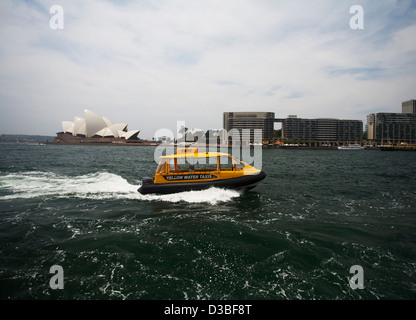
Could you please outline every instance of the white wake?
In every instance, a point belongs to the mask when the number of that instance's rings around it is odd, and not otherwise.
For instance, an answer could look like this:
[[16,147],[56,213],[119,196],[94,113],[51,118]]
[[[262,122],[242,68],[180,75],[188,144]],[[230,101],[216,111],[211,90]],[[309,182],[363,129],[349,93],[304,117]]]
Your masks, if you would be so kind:
[[0,177],[0,189],[1,193],[0,200],[20,199],[41,197],[54,198],[69,198],[94,199],[127,199],[147,201],[155,201],[178,202],[182,201],[190,203],[206,203],[215,204],[221,202],[226,202],[240,196],[240,192],[233,190],[227,190],[215,188],[199,191],[191,191],[166,195],[142,195],[136,190],[141,186],[129,183],[126,179],[118,175],[106,172],[93,173],[79,176],[67,176],[59,175],[49,172],[31,171],[29,172],[8,174]]

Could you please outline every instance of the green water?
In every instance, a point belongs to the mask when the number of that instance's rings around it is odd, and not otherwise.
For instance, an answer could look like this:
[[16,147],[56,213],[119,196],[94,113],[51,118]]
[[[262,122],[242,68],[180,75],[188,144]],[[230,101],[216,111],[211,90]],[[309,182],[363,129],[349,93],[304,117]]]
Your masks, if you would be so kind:
[[[156,165],[153,159],[154,147],[101,147],[7,144],[0,144],[0,299],[284,299],[416,299],[416,153],[371,151],[301,150],[263,150],[262,168],[268,175],[255,189],[246,193],[217,189],[169,195],[142,195],[137,192],[142,177],[153,175]],[[364,289],[352,289],[349,283],[352,265],[361,265],[364,272]],[[49,283],[52,276],[49,271],[53,265],[62,265],[64,289],[53,290]]]

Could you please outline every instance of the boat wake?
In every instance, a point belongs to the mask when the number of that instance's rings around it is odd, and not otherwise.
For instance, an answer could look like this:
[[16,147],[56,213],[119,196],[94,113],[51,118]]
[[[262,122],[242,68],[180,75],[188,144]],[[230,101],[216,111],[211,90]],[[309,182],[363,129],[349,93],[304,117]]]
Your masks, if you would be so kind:
[[240,196],[240,192],[233,190],[227,190],[215,188],[199,191],[189,191],[180,193],[164,195],[141,195],[137,190],[141,185],[130,184],[125,178],[118,175],[106,172],[93,173],[79,176],[67,176],[59,175],[49,172],[31,171],[29,172],[8,174],[0,177],[0,200],[24,199],[28,199],[41,197],[46,198],[69,198],[92,199],[126,199],[148,201],[162,201],[175,203],[180,201],[191,203],[207,203],[214,204],[222,202],[226,202]]

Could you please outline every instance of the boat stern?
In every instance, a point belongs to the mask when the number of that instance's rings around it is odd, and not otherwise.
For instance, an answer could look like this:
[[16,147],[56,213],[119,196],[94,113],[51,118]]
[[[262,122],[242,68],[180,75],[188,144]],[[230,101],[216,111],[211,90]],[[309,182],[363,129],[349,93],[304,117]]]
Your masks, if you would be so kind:
[[142,184],[140,188],[138,190],[141,194],[145,194],[150,193],[146,191],[148,191],[148,187],[152,185],[154,185],[154,179],[150,177],[146,177],[142,178]]

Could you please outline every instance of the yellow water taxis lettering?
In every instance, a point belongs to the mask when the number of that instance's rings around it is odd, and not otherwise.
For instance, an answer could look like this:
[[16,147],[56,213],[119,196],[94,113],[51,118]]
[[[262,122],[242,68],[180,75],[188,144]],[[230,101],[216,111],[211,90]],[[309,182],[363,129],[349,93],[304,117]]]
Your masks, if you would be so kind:
[[176,175],[170,176],[168,175],[163,177],[168,181],[189,180],[193,180],[212,179],[217,178],[217,176],[209,174],[193,174],[191,175]]

